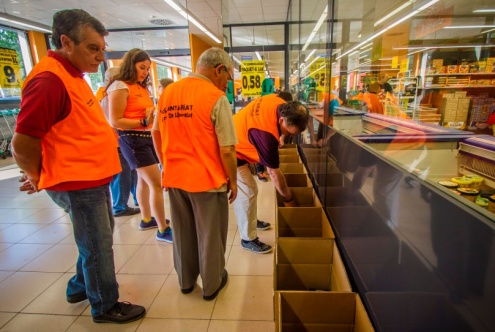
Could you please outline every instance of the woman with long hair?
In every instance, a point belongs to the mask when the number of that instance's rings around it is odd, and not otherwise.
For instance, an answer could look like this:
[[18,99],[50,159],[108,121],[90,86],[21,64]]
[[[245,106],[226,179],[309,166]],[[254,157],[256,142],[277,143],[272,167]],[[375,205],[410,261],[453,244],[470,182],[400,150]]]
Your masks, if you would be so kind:
[[159,162],[154,149],[151,132],[154,116],[154,106],[148,88],[150,77],[149,71],[151,64],[151,59],[145,51],[136,48],[128,51],[125,55],[118,74],[111,79],[106,89],[108,95],[111,125],[116,128],[119,136],[119,143],[122,153],[132,169],[136,169],[138,176],[137,193],[138,201],[142,216],[139,229],[144,230],[157,228],[156,240],[172,243],[172,231],[165,216],[165,212],[163,192],[161,185],[161,174],[158,166]]

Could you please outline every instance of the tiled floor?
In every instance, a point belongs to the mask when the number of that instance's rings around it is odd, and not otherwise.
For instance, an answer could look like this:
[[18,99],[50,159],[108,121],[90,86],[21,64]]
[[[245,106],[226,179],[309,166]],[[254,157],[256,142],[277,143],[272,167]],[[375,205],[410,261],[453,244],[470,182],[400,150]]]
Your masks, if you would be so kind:
[[[120,299],[143,305],[147,308],[146,318],[126,325],[94,324],[91,319],[88,301],[70,305],[65,299],[65,289],[67,281],[73,274],[77,253],[68,216],[50,200],[45,192],[29,195],[18,192],[17,169],[0,169],[0,331],[34,331],[38,332],[69,331],[233,331],[273,331],[273,254],[258,255],[242,250],[233,209],[229,209],[229,226],[226,255],[229,281],[216,300],[210,302],[204,301],[199,286],[189,295],[181,294],[172,259],[172,245],[158,242],[154,239],[155,231],[138,231],[139,216],[117,218],[114,239],[115,263],[119,285]],[[275,220],[274,188],[271,182],[263,183],[259,182],[259,219],[273,224]],[[275,239],[273,226],[270,230],[258,232],[260,239],[273,246]],[[166,207],[169,212],[169,202],[166,194]]]

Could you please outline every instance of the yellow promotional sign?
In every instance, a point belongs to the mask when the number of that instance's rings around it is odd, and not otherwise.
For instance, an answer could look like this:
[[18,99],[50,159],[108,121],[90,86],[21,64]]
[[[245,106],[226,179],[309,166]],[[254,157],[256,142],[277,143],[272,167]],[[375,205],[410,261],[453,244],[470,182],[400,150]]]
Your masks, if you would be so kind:
[[240,66],[241,71],[241,75],[242,97],[248,97],[255,98],[261,96],[262,90],[261,86],[263,81],[265,77],[265,60],[242,60],[242,66]]
[[315,80],[316,86],[316,91],[324,91],[326,86],[330,83],[330,61],[325,58],[319,58],[312,63],[309,70],[310,74],[309,76]]
[[402,60],[401,59],[400,66],[400,70],[401,74],[403,72],[407,72],[409,67],[409,59],[407,58]]
[[396,56],[393,56],[392,59],[391,68],[398,68],[399,62],[398,58],[400,57]]
[[21,88],[22,79],[21,72],[16,51],[11,49],[4,48],[0,48],[0,88]]

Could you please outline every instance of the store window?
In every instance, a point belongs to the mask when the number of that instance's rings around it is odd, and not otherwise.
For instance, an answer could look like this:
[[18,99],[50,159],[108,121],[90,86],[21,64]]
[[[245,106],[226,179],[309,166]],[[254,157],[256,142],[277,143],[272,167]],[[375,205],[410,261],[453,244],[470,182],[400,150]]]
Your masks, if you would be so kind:
[[0,98],[16,97],[20,97],[22,84],[27,74],[27,72],[31,70],[32,66],[27,39],[26,33],[24,32],[0,26]]

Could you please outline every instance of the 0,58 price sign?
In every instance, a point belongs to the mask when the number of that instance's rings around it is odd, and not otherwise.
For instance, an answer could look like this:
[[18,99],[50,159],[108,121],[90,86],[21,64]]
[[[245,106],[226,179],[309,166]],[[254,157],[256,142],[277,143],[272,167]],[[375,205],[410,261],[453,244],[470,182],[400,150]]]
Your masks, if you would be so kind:
[[262,83],[265,77],[265,60],[246,60],[242,62],[241,71],[241,75],[242,93],[243,97],[248,97],[255,98],[261,96],[262,89],[261,88]]
[[4,48],[0,48],[0,88],[20,88],[22,80],[17,54],[15,50]]

